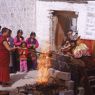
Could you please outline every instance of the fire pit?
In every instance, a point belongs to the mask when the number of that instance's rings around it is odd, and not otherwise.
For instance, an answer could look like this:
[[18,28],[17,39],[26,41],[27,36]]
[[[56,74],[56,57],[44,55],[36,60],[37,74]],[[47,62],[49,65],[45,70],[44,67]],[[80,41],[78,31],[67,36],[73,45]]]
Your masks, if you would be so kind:
[[[62,72],[55,69],[51,68],[51,57],[49,57],[48,53],[43,53],[42,55],[41,53],[38,59],[38,63],[37,74],[36,72],[37,77],[35,79],[35,83],[33,84],[29,83],[31,84],[25,83],[27,84],[22,87],[18,87],[16,91],[17,94],[14,95],[74,95],[73,93],[73,91],[74,93],[72,84],[71,79],[71,74],[67,72]],[[69,93],[69,94],[63,94],[66,92],[63,91],[68,91],[65,93]],[[70,94],[69,91],[70,91],[71,91]],[[59,93],[62,92],[62,94]]]
[[[60,82],[54,79],[52,83],[42,84],[37,83],[33,85],[27,85],[23,87],[19,87],[18,89],[18,93],[20,93],[17,95],[21,94],[22,93],[25,95],[29,94],[34,95],[59,95],[58,92],[59,94],[60,90],[64,90],[65,89],[64,82],[65,81],[60,80]],[[52,79],[53,79],[53,78],[52,77]],[[53,82],[54,82],[54,83],[53,84]]]
[[26,95],[30,93],[33,95],[57,95],[60,89],[64,89],[64,82],[63,80],[60,84],[59,80],[58,80],[54,78],[49,76],[49,69],[51,66],[50,57],[48,55],[50,54],[47,53],[43,53],[45,54],[41,54],[38,59],[38,76],[36,82],[36,84],[32,85],[27,85],[21,88],[18,88],[18,92],[20,93],[24,93]]

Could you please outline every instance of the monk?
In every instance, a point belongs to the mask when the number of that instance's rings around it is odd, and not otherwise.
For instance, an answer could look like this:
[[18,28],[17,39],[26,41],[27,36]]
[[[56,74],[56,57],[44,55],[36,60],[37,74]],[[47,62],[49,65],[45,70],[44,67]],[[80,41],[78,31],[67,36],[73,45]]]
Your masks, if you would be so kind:
[[10,48],[9,44],[8,44],[7,40],[9,29],[7,28],[3,28],[1,32],[2,32],[2,36],[0,36],[0,84],[3,86],[7,86],[9,82],[10,78],[9,69],[10,57],[10,53],[9,52],[16,49],[17,48]]

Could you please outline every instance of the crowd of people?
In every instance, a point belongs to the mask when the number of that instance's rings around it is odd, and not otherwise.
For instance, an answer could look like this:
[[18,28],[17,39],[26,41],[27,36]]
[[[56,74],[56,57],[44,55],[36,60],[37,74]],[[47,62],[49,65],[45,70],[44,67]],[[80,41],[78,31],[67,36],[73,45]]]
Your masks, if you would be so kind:
[[[14,72],[14,73],[18,71],[22,72],[26,72],[32,69],[33,70],[37,69],[37,61],[36,48],[40,47],[39,46],[38,40],[36,38],[36,34],[35,32],[31,32],[29,37],[25,39],[23,36],[23,31],[18,29],[17,34],[15,38],[12,37],[12,30],[5,27],[1,29],[0,35],[0,84],[4,85],[8,84],[8,83],[10,79],[10,72]],[[76,58],[81,58],[83,56],[90,56],[89,49],[86,44],[82,43],[81,44],[80,36],[79,38],[78,33],[72,34],[75,33],[71,30],[69,30],[66,35],[66,38],[63,44],[62,43],[61,52],[62,53],[65,55],[70,56]],[[0,27],[1,28],[1,25]]]
[[22,30],[18,30],[17,33],[16,37],[14,39],[12,36],[12,30],[9,29],[5,27],[1,29],[0,36],[0,84],[3,85],[7,85],[10,79],[10,72],[15,72],[19,71],[22,72],[26,72],[30,70],[31,69],[36,69],[37,67],[37,56],[35,52],[36,50],[37,47],[38,49],[39,44],[36,38],[36,34],[35,32],[31,32],[29,37],[26,40],[23,36],[23,32]]

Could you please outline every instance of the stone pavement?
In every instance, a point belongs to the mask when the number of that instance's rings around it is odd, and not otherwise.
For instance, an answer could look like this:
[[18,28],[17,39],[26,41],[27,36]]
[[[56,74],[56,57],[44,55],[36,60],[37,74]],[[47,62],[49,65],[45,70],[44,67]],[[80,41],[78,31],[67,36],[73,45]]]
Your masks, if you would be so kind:
[[18,87],[25,86],[23,85],[30,84],[35,84],[36,83],[37,71],[35,70],[31,71],[30,71],[26,73],[24,72],[19,72],[11,74],[10,73],[11,81],[12,85],[9,87],[2,87],[0,84],[0,91],[10,91],[16,89]]
[[[36,84],[37,79],[38,75],[38,71],[37,70],[33,70],[26,73],[27,72],[19,72],[11,74],[10,73],[11,80],[12,81],[10,81],[12,85],[9,87],[4,87],[0,86],[0,91],[12,91],[16,89],[18,87],[22,87],[26,85],[27,84],[32,84],[30,85]],[[48,74],[49,72],[49,77],[53,77],[51,78],[59,80],[57,79],[62,80],[65,82],[63,82],[68,89],[73,90],[74,86],[74,83],[71,79],[71,74],[68,72],[62,72],[51,68],[47,71],[49,71]],[[49,81],[50,83],[53,81]]]

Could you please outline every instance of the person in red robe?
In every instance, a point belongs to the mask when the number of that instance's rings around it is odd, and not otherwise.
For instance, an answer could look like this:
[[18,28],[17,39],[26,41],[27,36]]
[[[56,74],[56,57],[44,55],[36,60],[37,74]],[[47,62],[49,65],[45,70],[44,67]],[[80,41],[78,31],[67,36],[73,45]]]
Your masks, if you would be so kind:
[[10,57],[10,53],[9,52],[17,48],[10,48],[9,44],[8,44],[7,40],[9,29],[7,28],[3,28],[2,31],[2,36],[0,36],[0,83],[2,86],[6,86],[6,83],[7,85],[10,79],[9,69]]

